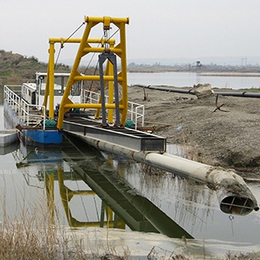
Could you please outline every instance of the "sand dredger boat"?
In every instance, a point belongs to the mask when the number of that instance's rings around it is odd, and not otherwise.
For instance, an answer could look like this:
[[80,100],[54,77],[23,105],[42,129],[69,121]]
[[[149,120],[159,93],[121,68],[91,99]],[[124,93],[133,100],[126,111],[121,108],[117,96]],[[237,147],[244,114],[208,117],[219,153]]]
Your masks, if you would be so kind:
[[[36,83],[25,83],[20,86],[4,86],[5,100],[5,109],[7,117],[11,123],[11,128],[16,127],[28,143],[39,144],[58,144],[62,142],[62,132],[68,124],[64,126],[63,122],[69,113],[77,111],[83,116],[82,112],[89,115],[86,111],[95,110],[93,117],[95,126],[98,126],[94,132],[100,130],[100,126],[107,129],[117,129],[117,132],[124,131],[124,127],[127,121],[136,122],[130,126],[137,128],[137,121],[144,123],[144,106],[127,100],[127,81],[125,25],[129,22],[129,18],[93,17],[85,17],[85,21],[82,25],[87,24],[82,38],[49,38],[49,60],[47,73],[36,73]],[[59,73],[55,72],[54,56],[55,50],[55,44],[60,44],[60,49],[69,44],[79,44],[79,49],[70,73]],[[99,75],[89,75],[81,73],[78,70],[84,56],[91,53],[100,53],[98,59],[99,71]],[[103,36],[99,39],[89,39],[90,30],[98,24],[103,24]],[[119,32],[119,43],[115,45],[116,40],[108,36],[111,22]],[[86,82],[99,82],[99,92],[94,92],[84,86]],[[164,140],[160,149],[165,149],[165,138]],[[93,120],[88,120],[89,124],[93,125]],[[120,58],[120,63],[117,67],[117,59]],[[155,138],[150,135],[151,139]],[[116,70],[120,67],[120,71]]]
[[[200,163],[176,156],[171,155],[166,152],[166,138],[153,135],[135,130],[125,129],[125,125],[129,108],[129,103],[127,99],[127,75],[125,25],[129,23],[129,18],[116,18],[106,17],[86,17],[82,25],[86,25],[82,38],[49,38],[49,60],[44,93],[43,103],[40,107],[40,94],[41,74],[35,84],[25,84],[26,88],[32,87],[35,91],[21,94],[19,101],[15,101],[20,96],[8,92],[8,86],[5,87],[5,103],[12,107],[12,112],[23,111],[18,113],[18,119],[23,119],[23,125],[17,121],[16,126],[28,141],[46,144],[47,143],[62,143],[62,131],[66,132],[101,150],[156,167],[206,184],[217,192],[220,202],[220,207],[223,212],[230,214],[246,215],[253,211],[259,209],[256,199],[242,178],[232,171]],[[60,49],[69,44],[79,44],[78,51],[66,84],[60,83],[55,83],[55,66],[54,62],[55,44],[60,44]],[[84,57],[92,53],[98,53],[99,75],[88,75],[79,72],[79,67]],[[100,94],[94,103],[90,94],[82,95],[82,86],[89,81],[99,82]],[[102,25],[103,35],[101,39],[89,38],[91,30],[98,25]],[[30,108],[41,112],[38,121],[34,121],[34,127],[30,126],[31,118],[29,114]],[[80,114],[81,110],[85,112],[90,110],[95,110],[94,120]],[[71,97],[75,87],[81,95],[77,102]],[[58,84],[62,87],[62,97],[57,105],[55,94],[59,93]],[[66,113],[75,111],[79,114],[72,119],[69,115],[66,119]],[[113,26],[118,30],[110,37],[108,35]],[[111,37],[119,32],[118,43]],[[135,118],[139,117],[138,106],[131,111],[136,111]],[[118,67],[117,59],[121,59]],[[120,66],[120,72],[116,71]]]
[[[103,127],[114,127],[123,129],[126,122],[127,113],[130,111],[131,122],[135,117],[135,123],[140,117],[144,123],[144,106],[131,102],[127,101],[126,64],[125,45],[124,31],[119,35],[123,40],[115,47],[115,40],[107,37],[105,32],[101,39],[89,39],[89,26],[93,27],[102,21],[97,18],[86,17],[83,24],[87,23],[86,29],[81,39],[63,38],[49,38],[49,58],[48,69],[47,73],[36,72],[36,81],[33,83],[24,83],[20,86],[4,86],[5,114],[9,122],[9,127],[18,129],[21,135],[26,142],[32,144],[60,144],[62,140],[63,121],[67,114],[76,111],[80,113],[87,110],[95,109],[94,121]],[[70,73],[59,73],[55,72],[54,56],[56,43],[60,43],[61,49],[66,44],[76,43],[80,45],[74,64]],[[100,75],[87,75],[78,72],[79,64],[83,56],[91,52],[102,52],[99,56],[99,67]],[[100,93],[94,92],[83,88],[83,84],[88,81],[96,81],[100,82]],[[125,24],[128,23],[128,18],[112,18],[115,25],[122,31]],[[106,16],[104,26],[104,32],[108,31],[111,18]],[[121,71],[117,73],[116,54],[121,58]],[[103,70],[103,63],[106,63],[105,73]],[[123,94],[119,98],[119,90]],[[90,46],[93,44],[99,47]],[[99,114],[102,109],[102,115]]]

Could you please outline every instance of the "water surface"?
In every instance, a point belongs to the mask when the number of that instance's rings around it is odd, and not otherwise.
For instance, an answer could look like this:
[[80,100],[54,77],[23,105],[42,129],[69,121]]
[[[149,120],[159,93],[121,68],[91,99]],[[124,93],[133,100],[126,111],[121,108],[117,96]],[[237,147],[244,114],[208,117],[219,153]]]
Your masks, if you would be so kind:
[[[152,232],[165,234],[171,237],[178,237],[182,229],[196,239],[217,239],[222,241],[254,243],[258,241],[260,229],[260,217],[259,212],[254,212],[247,216],[239,216],[226,214],[220,211],[219,204],[215,192],[200,184],[179,177],[169,173],[164,173],[146,166],[132,162],[120,157],[113,157],[104,153],[100,153],[88,145],[79,143],[75,140],[65,139],[64,143],[60,149],[49,149],[31,148],[21,145],[17,147],[13,145],[13,151],[6,153],[2,150],[0,158],[0,172],[1,204],[9,218],[14,220],[20,218],[25,210],[34,213],[36,206],[45,206],[45,214],[55,215],[53,222],[74,227],[105,227],[142,232]],[[249,183],[250,188],[258,200],[260,200],[260,183]]]
[[209,83],[212,87],[223,88],[241,89],[248,88],[246,89],[253,88],[260,88],[260,77],[250,76],[250,74],[243,76],[204,76],[200,73],[186,72],[162,72],[158,73],[128,73],[128,84],[131,85],[137,84],[146,85],[163,85],[179,87],[193,87],[194,84],[200,84],[198,83],[204,84]]

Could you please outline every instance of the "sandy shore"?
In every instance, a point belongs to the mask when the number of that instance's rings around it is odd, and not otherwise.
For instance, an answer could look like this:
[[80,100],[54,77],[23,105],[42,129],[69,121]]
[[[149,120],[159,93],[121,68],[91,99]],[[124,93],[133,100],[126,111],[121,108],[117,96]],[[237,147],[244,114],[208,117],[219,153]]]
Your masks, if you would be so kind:
[[174,144],[180,144],[187,147],[187,157],[208,164],[222,166],[226,168],[234,168],[242,174],[251,175],[252,172],[254,176],[260,171],[260,110],[260,100],[256,98],[233,97],[219,96],[216,104],[216,94],[198,96],[189,94],[184,94],[145,89],[139,87],[131,86],[128,89],[129,100],[145,105],[145,126],[155,126],[155,134],[167,137],[168,142]]

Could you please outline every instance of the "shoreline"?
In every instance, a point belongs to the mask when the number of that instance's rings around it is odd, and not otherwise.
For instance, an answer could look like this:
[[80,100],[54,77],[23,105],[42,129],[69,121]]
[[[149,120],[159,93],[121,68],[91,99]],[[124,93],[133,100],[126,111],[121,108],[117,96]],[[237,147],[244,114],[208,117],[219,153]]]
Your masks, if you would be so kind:
[[[128,88],[129,92],[129,100],[133,100],[138,103],[145,105],[145,122],[157,122],[162,125],[155,125],[155,134],[166,137],[169,144],[182,145],[193,148],[187,152],[187,157],[206,164],[228,168],[232,168],[238,171],[242,175],[249,177],[258,177],[260,173],[260,143],[255,141],[259,139],[260,116],[258,112],[259,102],[258,98],[244,97],[234,97],[219,95],[217,101],[215,94],[204,96],[193,95],[185,93],[181,93],[167,92],[146,88],[145,93],[141,87],[132,86]],[[163,128],[162,123],[168,126]]]
[[181,71],[177,70],[128,70],[128,73],[138,73],[142,74],[143,73],[147,73],[151,74],[155,73],[196,73],[200,75],[200,76],[207,77],[215,76],[218,77],[260,77],[260,72],[232,72],[228,73],[223,71],[224,72],[215,72],[197,71],[193,71],[185,70]]

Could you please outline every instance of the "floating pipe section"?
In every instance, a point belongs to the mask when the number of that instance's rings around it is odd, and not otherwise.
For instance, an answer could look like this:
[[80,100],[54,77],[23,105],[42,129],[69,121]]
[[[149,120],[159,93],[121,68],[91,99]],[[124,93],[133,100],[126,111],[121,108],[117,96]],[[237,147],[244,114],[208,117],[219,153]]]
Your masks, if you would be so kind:
[[[133,86],[145,88],[162,91],[179,93],[196,95],[193,89],[188,89],[174,88],[162,86],[148,85],[149,86],[142,85],[136,84],[138,85],[133,85]],[[219,91],[215,91],[213,92],[217,95],[227,96],[242,97],[256,98],[260,98],[260,93],[254,92],[245,92],[247,91],[239,92],[231,92]]]
[[231,170],[225,170],[219,167],[215,167],[169,154],[165,152],[161,153],[149,152],[132,150],[126,147],[118,145],[105,141],[92,138],[87,136],[83,136],[79,133],[66,131],[68,133],[82,139],[86,143],[99,149],[110,153],[120,155],[138,162],[144,163],[163,170],[203,183],[207,184],[209,188],[215,190],[219,200],[221,210],[225,213],[229,214],[246,215],[250,213],[254,210],[259,210],[256,199],[241,176],[238,175]]

